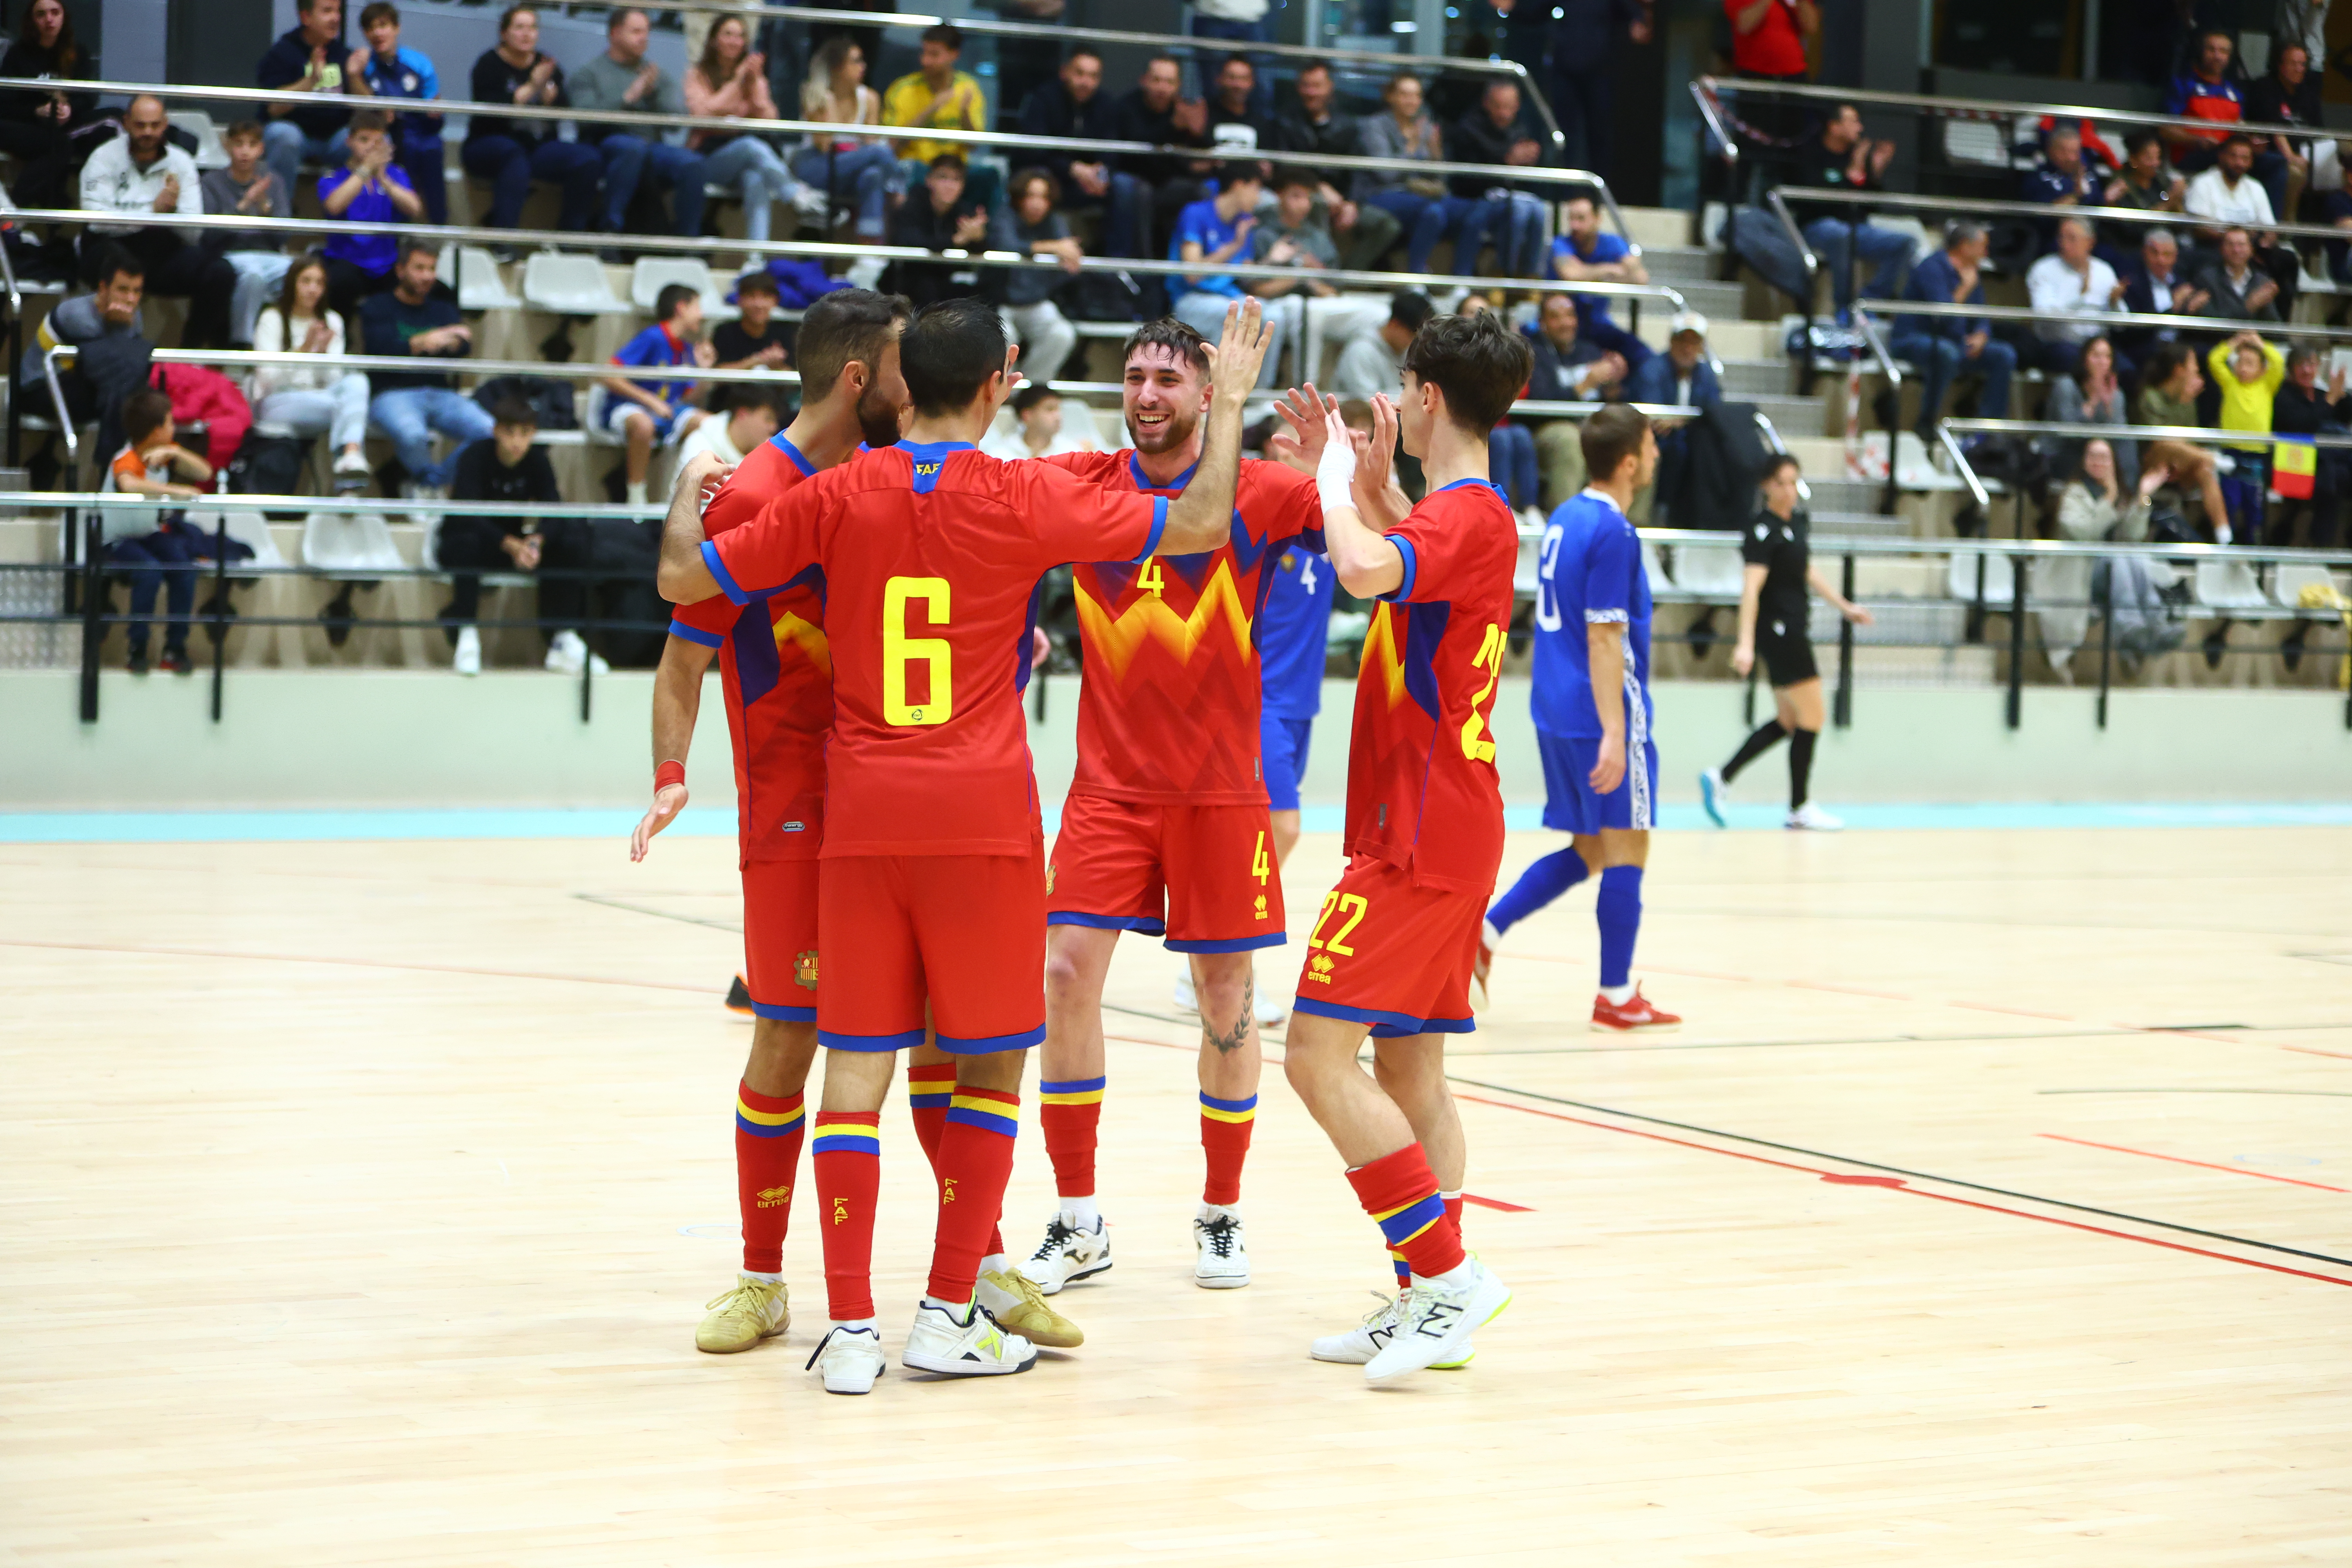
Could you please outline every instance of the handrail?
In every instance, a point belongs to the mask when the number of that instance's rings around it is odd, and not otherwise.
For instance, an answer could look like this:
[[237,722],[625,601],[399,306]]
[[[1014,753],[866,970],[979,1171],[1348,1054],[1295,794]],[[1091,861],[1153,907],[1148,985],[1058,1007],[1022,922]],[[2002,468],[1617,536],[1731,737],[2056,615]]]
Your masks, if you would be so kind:
[[[1969,490],[1975,504],[1980,509],[1990,506],[1990,495],[1976,473],[1948,420],[1939,419],[1935,426],[1939,441],[1950,458],[1957,472]],[[1889,470],[1893,473],[1894,466],[1890,453]]]
[[1967,99],[1821,86],[1763,79],[1730,79],[1702,76],[1696,81],[1712,91],[1854,104],[1858,109],[1872,106],[1915,110],[1952,118],[1983,120],[2021,117],[2092,120],[2127,124],[2192,129],[2206,132],[2232,127],[2258,134],[2332,136],[2326,128],[2221,121],[2113,108]]
[[[140,222],[121,226],[262,232],[296,237],[337,234],[415,236],[437,243],[528,244],[559,251],[561,240],[593,240],[597,247],[704,258],[722,251],[750,256],[915,261],[1016,270],[1063,271],[1062,262],[1004,251],[936,251],[908,247],[793,240],[759,242],[667,236],[584,234],[403,223],[364,223],[347,220],[251,217],[232,214],[106,214],[79,209],[20,209],[18,219],[96,226],[116,218],[137,216]],[[1431,287],[1577,292],[1664,300],[1676,311],[1687,308],[1679,291],[1665,284],[1586,283],[1476,275],[1309,269],[1239,262],[1189,262],[1087,256],[1080,258],[1080,271],[1178,277],[1215,276],[1268,279],[1313,280],[1382,292]]]
[[1853,312],[1853,319],[1876,360],[1882,374],[1887,380],[1891,387],[1899,393],[1903,381],[1903,374],[1869,311],[1865,310]]
[[1766,193],[1766,204],[1778,218],[1801,255],[1809,282],[1817,276],[1820,264],[1819,259],[1782,197],[1781,187],[1776,187]]
[[2162,439],[2246,448],[2276,445],[2308,445],[2320,449],[2352,449],[2352,434],[2306,435],[2150,425],[2074,423],[2051,420],[2022,420],[1955,416],[1943,422],[1960,431],[1971,434],[2052,435],[2075,439],[2126,438],[2142,441]]
[[2241,331],[2252,331],[2264,337],[2333,340],[2352,338],[2352,325],[2332,326],[2317,323],[2241,321],[2221,317],[2097,310],[2041,311],[2031,307],[1902,300],[1857,300],[1856,308],[1887,316],[1980,317],[1990,320],[2111,325],[2138,328],[2174,327],[2203,334],[2227,336]]
[[1688,90],[1699,110],[1706,129],[1722,150],[1722,160],[1727,168],[1736,168],[1740,157],[1737,139],[1725,123],[1715,94],[1704,86],[1707,79],[1700,78],[1688,83]]
[[56,422],[66,445],[68,462],[74,471],[78,471],[79,455],[79,437],[57,371],[58,359],[72,353],[72,344],[59,344],[45,352],[42,362],[44,375],[56,416]]
[[[1753,411],[1754,420],[1770,450],[1778,456],[1789,456],[1789,449],[1771,420],[1759,408]],[[1800,498],[1810,501],[1811,493],[1800,464],[1799,469],[1798,489]]]
[[22,298],[12,261],[8,256],[5,245],[0,243],[0,284],[5,284],[10,319],[14,321],[20,320],[22,312]]
[[[2041,557],[2106,557],[2130,555],[2172,560],[2206,559],[2255,563],[2326,564],[2352,567],[2352,548],[2326,550],[2192,543],[1941,537],[1832,536],[1816,533],[1810,536],[1814,552],[1879,555],[1991,555]],[[1636,531],[1648,542],[1737,547],[1738,535],[1717,531],[1643,527]],[[0,505],[11,499],[0,494]]]
[[2158,212],[2143,209],[2048,204],[2000,199],[1923,195],[1790,185],[1773,186],[1772,195],[1787,195],[1801,201],[1950,213],[1961,216],[2017,216],[2053,222],[2074,216],[2096,222],[2111,221],[2178,230],[2241,227],[2262,233],[2342,241],[2347,237],[2347,230],[2327,226],[2275,222],[2251,226],[2180,212]]

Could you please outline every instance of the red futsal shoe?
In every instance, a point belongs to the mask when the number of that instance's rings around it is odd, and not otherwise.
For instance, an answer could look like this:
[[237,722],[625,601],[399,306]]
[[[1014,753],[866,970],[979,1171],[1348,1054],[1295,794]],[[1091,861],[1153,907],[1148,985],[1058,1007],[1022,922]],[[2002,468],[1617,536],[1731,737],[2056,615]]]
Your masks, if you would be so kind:
[[1643,996],[1637,985],[1633,995],[1623,1004],[1612,1004],[1605,995],[1596,995],[1591,1020],[1592,1026],[1621,1032],[1669,1032],[1678,1028],[1682,1021],[1680,1016],[1659,1010]]

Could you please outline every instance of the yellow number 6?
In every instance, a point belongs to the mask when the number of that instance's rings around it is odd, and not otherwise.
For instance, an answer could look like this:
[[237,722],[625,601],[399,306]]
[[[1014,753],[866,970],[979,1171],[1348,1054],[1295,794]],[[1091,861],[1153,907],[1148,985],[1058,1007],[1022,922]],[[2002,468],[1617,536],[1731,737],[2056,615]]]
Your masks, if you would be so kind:
[[[951,588],[945,578],[900,576],[887,580],[884,610],[883,703],[887,722],[900,727],[933,726],[946,722],[952,713],[952,682],[950,644],[943,638],[908,637],[905,630],[910,601],[926,605],[926,624],[936,628],[950,624]],[[908,704],[908,667],[919,662],[927,668],[929,689],[929,700],[919,706]]]

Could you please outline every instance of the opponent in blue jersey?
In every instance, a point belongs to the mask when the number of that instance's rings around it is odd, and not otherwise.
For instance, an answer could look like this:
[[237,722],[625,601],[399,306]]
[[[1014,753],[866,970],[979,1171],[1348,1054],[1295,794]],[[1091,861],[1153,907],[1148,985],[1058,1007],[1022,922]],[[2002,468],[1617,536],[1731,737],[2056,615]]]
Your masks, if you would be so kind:
[[1592,1026],[1623,1032],[1673,1029],[1681,1019],[1653,1007],[1629,978],[1639,925],[1641,885],[1658,777],[1650,693],[1652,603],[1638,536],[1626,513],[1634,495],[1654,476],[1658,450],[1648,417],[1619,404],[1586,420],[1580,437],[1591,483],[1553,512],[1541,544],[1532,707],[1547,788],[1545,826],[1571,834],[1571,847],[1538,860],[1489,910],[1475,973],[1482,994],[1500,934],[1601,867],[1595,917],[1600,930],[1601,983]]
[[1302,543],[1293,545],[1279,560],[1256,622],[1262,682],[1261,763],[1271,810],[1271,831],[1277,866],[1286,861],[1300,835],[1300,783],[1307,761],[1313,721],[1318,712],[1335,577],[1328,560]]

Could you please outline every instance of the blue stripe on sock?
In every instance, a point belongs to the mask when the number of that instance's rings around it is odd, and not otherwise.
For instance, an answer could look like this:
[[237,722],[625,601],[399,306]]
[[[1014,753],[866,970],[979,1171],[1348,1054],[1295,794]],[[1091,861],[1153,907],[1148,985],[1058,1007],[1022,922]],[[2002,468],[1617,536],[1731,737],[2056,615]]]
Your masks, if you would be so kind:
[[1256,1094],[1237,1100],[1218,1099],[1202,1091],[1199,1097],[1201,1104],[1211,1109],[1231,1112],[1239,1112],[1254,1110],[1259,1102]]
[[1108,1077],[1097,1077],[1089,1079],[1079,1080],[1039,1081],[1039,1093],[1078,1093],[1105,1089]]

